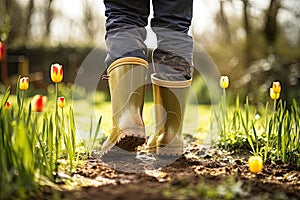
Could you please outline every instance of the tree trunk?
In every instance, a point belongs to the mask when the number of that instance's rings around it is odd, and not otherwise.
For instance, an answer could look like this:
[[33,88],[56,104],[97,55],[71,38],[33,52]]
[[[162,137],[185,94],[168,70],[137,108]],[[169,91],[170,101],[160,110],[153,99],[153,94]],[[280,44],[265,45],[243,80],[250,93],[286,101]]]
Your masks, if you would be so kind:
[[34,0],[30,0],[28,4],[27,11],[27,16],[25,18],[25,40],[28,40],[29,36],[30,38],[31,27],[32,23],[31,25],[31,18],[33,13],[34,5]]
[[270,0],[270,4],[266,14],[265,17],[264,36],[268,44],[268,45],[272,45],[276,41],[277,31],[277,17],[278,11],[280,7],[280,0]]
[[84,10],[84,15],[83,22],[85,30],[87,33],[88,37],[88,41],[90,42],[94,36],[94,31],[91,25],[91,21],[93,20],[93,16],[92,9],[90,5],[90,1],[86,1],[88,0],[84,1],[84,5],[83,8],[84,6],[83,12]]
[[230,31],[229,30],[228,21],[226,16],[224,12],[224,1],[220,1],[220,24],[223,35],[223,37],[225,41],[226,42],[230,43],[231,39]]
[[24,17],[22,14],[24,11],[22,7],[23,6],[20,6],[18,1],[14,0],[6,0],[6,2],[4,2],[6,9],[6,11],[10,19],[9,22],[10,22],[9,27],[9,36],[7,40],[7,43],[10,44],[14,42],[16,40],[23,43],[24,41],[25,30],[24,27],[24,21],[25,23]]
[[50,36],[51,30],[51,24],[53,17],[53,11],[51,7],[52,5],[53,0],[48,0],[48,2],[45,13],[46,30],[45,35],[45,36],[48,41]]
[[251,27],[249,19],[249,12],[248,14],[249,1],[247,0],[243,0],[243,12],[244,28],[246,35],[245,53],[245,65],[247,66],[253,58],[252,51],[252,38]]

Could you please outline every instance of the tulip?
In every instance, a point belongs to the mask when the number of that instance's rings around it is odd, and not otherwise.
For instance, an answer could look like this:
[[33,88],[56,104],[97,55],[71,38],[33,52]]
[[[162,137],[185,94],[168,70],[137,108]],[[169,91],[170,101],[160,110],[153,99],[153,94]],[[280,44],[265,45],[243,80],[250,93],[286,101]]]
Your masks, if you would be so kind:
[[5,56],[5,51],[6,47],[5,49],[5,43],[0,41],[0,62],[4,60]]
[[50,76],[51,74],[51,79],[54,83],[58,83],[62,81],[63,77],[63,69],[62,65],[55,63],[57,64],[52,64],[51,67],[51,71]]
[[10,108],[11,104],[9,101],[7,101],[4,106],[4,110],[8,110]]
[[220,80],[220,84],[221,88],[225,89],[228,88],[229,84],[229,80],[228,76],[221,76]]
[[[63,97],[58,97],[57,100],[57,106],[61,108],[61,117],[62,115],[61,127],[65,126],[64,125],[64,116],[63,109],[65,105],[65,98]],[[57,113],[56,114],[57,116]]]
[[63,108],[65,105],[65,98],[63,97],[58,97],[58,107]]
[[21,101],[18,113],[19,118],[21,116],[23,109],[24,99],[24,95],[25,89],[26,91],[29,87],[29,78],[27,77],[23,77],[19,79],[19,90],[22,90],[20,91],[21,97]]
[[228,76],[221,76],[220,79],[220,86],[223,90],[222,103],[222,110],[221,108],[222,114],[222,118],[221,120],[223,124],[222,126],[224,131],[226,128],[226,115],[227,111],[225,110],[227,110],[226,105],[226,88],[228,88],[229,84],[229,80]]
[[27,77],[23,77],[20,79],[19,88],[21,90],[27,90],[29,86],[29,78]]
[[263,168],[263,161],[261,157],[259,156],[251,156],[248,160],[249,169],[251,173],[256,173],[254,174],[261,172]]
[[32,100],[31,102],[32,110],[35,112],[42,112],[47,101],[47,97],[45,96],[39,95],[35,95]]
[[280,93],[281,91],[281,87],[280,82],[273,82],[272,87],[272,88],[275,94],[276,93]]
[[280,93],[275,93],[273,88],[270,88],[270,95],[271,99],[276,100],[280,97]]

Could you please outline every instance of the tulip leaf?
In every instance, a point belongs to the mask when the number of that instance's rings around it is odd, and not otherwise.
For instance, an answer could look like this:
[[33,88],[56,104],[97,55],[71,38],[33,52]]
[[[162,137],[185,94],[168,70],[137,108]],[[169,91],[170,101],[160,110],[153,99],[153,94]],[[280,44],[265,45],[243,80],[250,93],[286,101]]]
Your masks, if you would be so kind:
[[21,75],[19,75],[17,81],[16,95],[17,97],[17,104],[20,110],[21,104],[21,98],[20,83]]
[[2,98],[1,105],[2,109],[4,107],[9,97],[11,92],[10,89],[12,87],[9,86],[6,90],[4,97]]

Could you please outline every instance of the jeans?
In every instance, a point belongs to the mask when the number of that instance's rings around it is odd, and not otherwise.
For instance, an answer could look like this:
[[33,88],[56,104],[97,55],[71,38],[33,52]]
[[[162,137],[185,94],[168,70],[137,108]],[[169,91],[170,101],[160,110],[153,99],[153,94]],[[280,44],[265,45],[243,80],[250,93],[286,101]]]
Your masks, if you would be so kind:
[[[192,14],[193,0],[152,0],[154,14],[151,20],[151,27],[157,38],[157,47],[153,52],[154,71],[159,79],[174,81],[187,80],[192,78],[193,66],[192,62],[193,48],[193,38],[187,34],[191,24]],[[127,57],[138,57],[147,60],[147,56],[148,52],[147,47],[144,42],[146,38],[146,32],[145,27],[148,23],[148,19],[150,12],[150,0],[103,0],[106,8],[105,14],[106,18],[106,34],[105,38],[107,50],[107,54],[105,62],[107,67],[114,61],[120,58]]]

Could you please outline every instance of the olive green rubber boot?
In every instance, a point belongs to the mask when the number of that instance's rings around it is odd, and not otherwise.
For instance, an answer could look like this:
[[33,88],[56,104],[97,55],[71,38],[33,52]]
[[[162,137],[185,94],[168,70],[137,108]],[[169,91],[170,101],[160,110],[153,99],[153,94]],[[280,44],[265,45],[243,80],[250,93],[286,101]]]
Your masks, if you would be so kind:
[[182,131],[184,115],[186,104],[188,97],[189,89],[191,85],[191,80],[181,81],[171,81],[161,80],[156,77],[153,73],[151,77],[153,87],[155,107],[155,119],[156,123],[155,130],[155,134],[149,138],[146,149],[147,148],[148,153],[152,152],[161,155],[172,156],[181,155],[183,150],[183,144]]
[[107,153],[112,147],[116,146],[122,149],[130,152],[135,151],[137,147],[145,143],[146,138],[145,135],[145,128],[142,116],[144,102],[145,88],[145,81],[148,64],[144,59],[133,57],[127,57],[125,58],[121,58],[112,63],[107,70],[112,108],[112,129],[107,139],[102,146],[102,154]]

